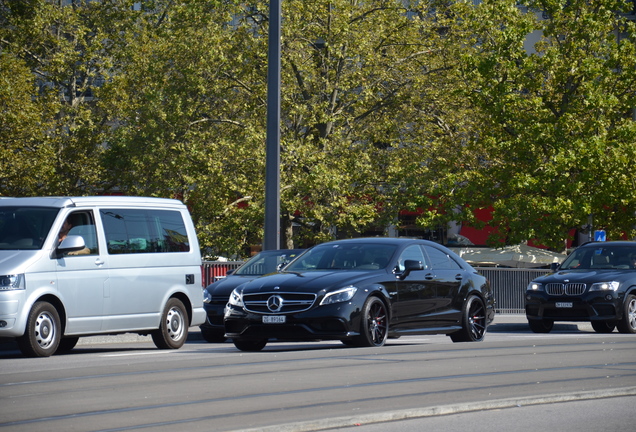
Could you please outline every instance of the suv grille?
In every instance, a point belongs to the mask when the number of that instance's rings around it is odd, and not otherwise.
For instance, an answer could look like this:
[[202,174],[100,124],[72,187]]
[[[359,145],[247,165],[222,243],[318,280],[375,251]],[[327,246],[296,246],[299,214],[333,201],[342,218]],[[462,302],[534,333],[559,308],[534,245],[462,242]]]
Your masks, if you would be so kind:
[[272,292],[268,293],[248,294],[243,295],[244,308],[248,311],[263,314],[284,314],[301,312],[310,309],[314,303],[316,298],[316,294],[306,293],[295,293]]
[[586,289],[586,285],[582,283],[572,283],[566,284],[552,283],[546,285],[546,292],[550,295],[567,295],[571,296],[582,295]]

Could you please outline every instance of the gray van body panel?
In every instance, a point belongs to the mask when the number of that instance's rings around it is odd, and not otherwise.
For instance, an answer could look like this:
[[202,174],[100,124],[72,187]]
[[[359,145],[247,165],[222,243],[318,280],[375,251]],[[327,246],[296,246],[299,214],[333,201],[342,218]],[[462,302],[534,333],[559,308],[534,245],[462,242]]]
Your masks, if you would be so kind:
[[[28,314],[35,302],[45,297],[58,306],[65,336],[79,336],[133,332],[147,333],[159,328],[161,315],[168,300],[176,296],[182,299],[190,314],[190,325],[196,326],[206,321],[202,300],[201,257],[195,230],[186,206],[178,200],[146,197],[102,196],[96,197],[54,197],[8,198],[0,200],[0,207],[47,207],[60,209],[42,248],[38,250],[0,250],[0,275],[23,274],[26,290],[0,290],[0,321],[7,322],[0,330],[0,337],[18,337],[24,334]],[[177,211],[181,213],[188,237],[189,252],[135,253],[109,254],[100,213],[100,209],[148,209]],[[82,209],[92,213],[97,231],[95,240],[98,251],[91,255],[57,257],[54,253],[58,243],[58,234],[69,213]]]

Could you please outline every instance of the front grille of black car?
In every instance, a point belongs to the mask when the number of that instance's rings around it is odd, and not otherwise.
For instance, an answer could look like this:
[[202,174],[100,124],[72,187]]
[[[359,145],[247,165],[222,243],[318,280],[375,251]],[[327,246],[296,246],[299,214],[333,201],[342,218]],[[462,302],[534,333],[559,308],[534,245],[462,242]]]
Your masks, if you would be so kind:
[[574,296],[581,295],[586,291],[586,285],[582,283],[571,283],[565,284],[555,283],[551,283],[546,285],[546,292],[550,295],[555,295],[553,296],[562,295]]
[[[270,293],[244,294],[243,298],[244,306],[247,311],[263,314],[285,314],[301,312],[310,309],[314,303],[316,298],[316,294],[306,293],[293,293],[271,292]],[[274,296],[282,298],[282,307],[276,311],[272,311],[268,306],[268,300]]]

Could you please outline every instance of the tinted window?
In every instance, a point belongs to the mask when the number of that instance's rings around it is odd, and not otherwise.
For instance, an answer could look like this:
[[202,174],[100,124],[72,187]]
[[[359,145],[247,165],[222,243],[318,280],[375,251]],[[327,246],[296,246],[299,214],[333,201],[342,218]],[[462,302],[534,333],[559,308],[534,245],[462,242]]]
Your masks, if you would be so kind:
[[398,267],[400,271],[405,271],[405,266],[404,264],[406,260],[413,260],[422,263],[424,269],[430,268],[429,264],[425,258],[422,250],[419,245],[411,245],[406,248],[400,255],[398,262]]
[[320,245],[313,248],[285,268],[286,271],[321,270],[327,269],[340,270],[354,269],[359,270],[375,270],[386,267],[396,248],[393,245],[356,243],[346,244],[331,243],[327,245]]
[[434,247],[424,246],[430,260],[430,264],[433,269],[461,269],[461,266],[452,259],[449,255],[442,251]]
[[595,247],[586,247],[580,248],[571,253],[560,268],[562,269],[625,269],[636,268],[636,246],[599,244]]
[[186,252],[190,250],[189,242],[186,229],[180,212],[167,210],[123,209],[104,209],[100,211],[104,227],[109,254],[138,253]]
[[0,248],[5,250],[9,249],[34,250],[41,249],[55,219],[60,209],[55,208],[31,207],[0,207]]

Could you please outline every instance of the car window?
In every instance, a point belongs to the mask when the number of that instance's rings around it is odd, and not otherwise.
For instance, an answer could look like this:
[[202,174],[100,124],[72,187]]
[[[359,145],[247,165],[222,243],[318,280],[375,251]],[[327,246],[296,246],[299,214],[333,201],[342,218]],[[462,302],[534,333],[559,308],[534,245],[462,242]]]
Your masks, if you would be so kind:
[[577,249],[568,256],[560,268],[564,270],[567,269],[636,269],[636,246],[599,245],[596,247],[585,247]]
[[436,269],[449,269],[453,270],[457,269],[461,269],[461,266],[456,262],[446,253],[434,247],[430,246],[424,246],[429,259],[431,268]]
[[405,270],[404,262],[407,260],[413,260],[418,261],[422,263],[424,269],[430,268],[429,264],[425,258],[422,250],[419,245],[411,245],[406,248],[400,255],[398,262],[398,268],[400,272]]
[[87,255],[95,255],[99,254],[96,230],[93,213],[92,211],[77,211],[70,214],[67,218],[70,228],[67,235],[77,235],[82,237],[85,243],[85,249],[65,253],[64,256]]

